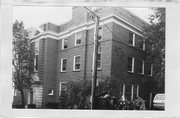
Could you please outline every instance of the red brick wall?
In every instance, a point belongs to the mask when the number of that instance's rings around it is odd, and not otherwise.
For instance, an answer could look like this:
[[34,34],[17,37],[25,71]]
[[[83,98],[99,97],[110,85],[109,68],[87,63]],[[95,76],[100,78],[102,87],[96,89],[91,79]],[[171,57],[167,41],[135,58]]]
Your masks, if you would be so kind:
[[43,59],[42,61],[42,67],[38,67],[43,69],[42,73],[43,75],[43,105],[44,107],[47,102],[51,102],[55,100],[56,99],[52,96],[48,96],[49,89],[53,89],[55,94],[56,92],[55,84],[57,80],[56,79],[56,70],[57,60],[56,62],[57,58],[57,45],[58,40],[55,40],[50,38],[46,38],[45,40],[44,38],[44,49],[43,53],[40,53],[40,56],[41,54]]

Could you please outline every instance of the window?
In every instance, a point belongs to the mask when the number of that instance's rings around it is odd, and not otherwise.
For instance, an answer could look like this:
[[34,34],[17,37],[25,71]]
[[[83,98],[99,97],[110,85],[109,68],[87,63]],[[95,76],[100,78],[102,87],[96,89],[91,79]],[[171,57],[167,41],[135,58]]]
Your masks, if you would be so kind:
[[67,42],[68,40],[67,39],[63,39],[62,42],[62,50],[67,49]]
[[134,57],[128,57],[128,72],[132,72],[133,74],[134,70]]
[[139,47],[141,50],[145,50],[145,40],[143,38],[139,43]]
[[75,71],[79,71],[80,69],[80,56],[74,56],[74,65],[73,70]]
[[138,97],[139,89],[139,85],[133,85],[133,98],[134,98]]
[[102,38],[103,33],[103,29],[102,26],[100,26],[98,32],[99,30],[98,35],[98,40],[101,40]]
[[66,72],[67,68],[67,59],[66,58],[62,58],[61,61],[61,72]]
[[34,64],[34,71],[38,71],[38,55],[35,55]]
[[129,44],[132,44],[130,45],[135,46],[135,34],[130,32],[129,35]]
[[145,61],[141,60],[140,61],[139,74],[144,74],[144,62]]
[[48,94],[49,96],[53,96],[54,94],[54,93],[53,89],[49,89]]
[[37,41],[39,40],[35,41],[35,55],[38,55],[39,53],[39,41]]
[[148,67],[148,75],[151,76],[153,75],[153,64],[149,64]]
[[97,61],[97,69],[101,69],[101,57],[102,59],[101,55],[102,57],[101,46],[98,46],[98,50]]
[[60,97],[63,93],[64,92],[66,91],[67,87],[66,86],[66,82],[60,82],[59,87],[59,95]]
[[75,46],[78,45],[82,44],[81,43],[81,37],[82,39],[81,33],[77,33],[76,35],[75,33]]

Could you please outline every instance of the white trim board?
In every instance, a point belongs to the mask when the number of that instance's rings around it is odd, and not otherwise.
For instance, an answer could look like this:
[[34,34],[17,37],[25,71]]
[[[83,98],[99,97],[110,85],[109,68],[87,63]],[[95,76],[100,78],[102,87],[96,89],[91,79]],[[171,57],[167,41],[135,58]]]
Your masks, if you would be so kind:
[[[72,34],[77,33],[84,30],[88,30],[94,28],[94,24],[95,23],[92,22],[88,23],[72,28],[66,31],[60,33],[56,33],[51,31],[46,31],[43,33],[32,38],[31,40],[38,40],[42,38],[52,38],[58,40],[59,40],[72,35]],[[124,23],[124,21],[123,21],[118,17],[114,15],[111,15],[111,16],[104,18],[100,20],[100,25],[111,23],[115,23],[131,31],[132,32],[141,36],[143,37],[145,36],[141,33],[138,32],[142,32],[142,30],[136,28],[138,27],[133,26],[130,24]]]

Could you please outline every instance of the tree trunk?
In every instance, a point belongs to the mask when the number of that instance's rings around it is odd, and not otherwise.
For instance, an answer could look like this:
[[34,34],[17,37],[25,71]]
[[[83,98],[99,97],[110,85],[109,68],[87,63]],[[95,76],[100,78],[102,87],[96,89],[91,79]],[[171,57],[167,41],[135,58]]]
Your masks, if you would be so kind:
[[24,97],[24,93],[23,89],[20,90],[21,96],[21,104],[24,108],[25,104]]

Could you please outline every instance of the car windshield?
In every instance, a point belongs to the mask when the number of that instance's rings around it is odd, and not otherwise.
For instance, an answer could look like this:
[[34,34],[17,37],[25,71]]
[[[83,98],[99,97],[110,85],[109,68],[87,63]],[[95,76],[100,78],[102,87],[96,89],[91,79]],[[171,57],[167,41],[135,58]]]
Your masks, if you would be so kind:
[[165,95],[163,94],[157,94],[154,99],[155,100],[164,100],[165,99]]

